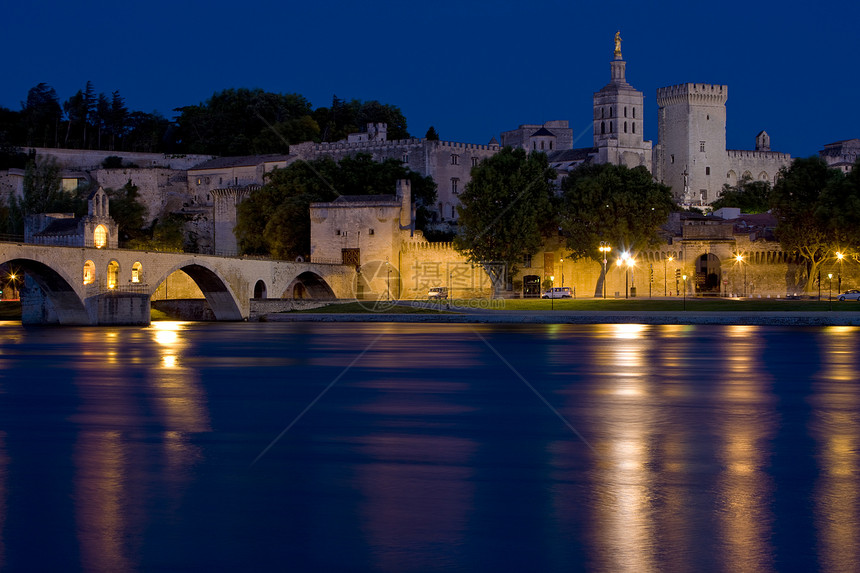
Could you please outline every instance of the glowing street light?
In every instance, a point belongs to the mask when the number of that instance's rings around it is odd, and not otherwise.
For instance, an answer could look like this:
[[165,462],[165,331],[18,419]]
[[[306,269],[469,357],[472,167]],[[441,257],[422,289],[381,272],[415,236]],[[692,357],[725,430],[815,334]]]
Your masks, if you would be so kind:
[[682,277],[684,286],[683,297],[683,309],[685,312],[686,308],[686,291],[687,289],[686,284],[687,276],[685,273]]
[[608,254],[611,250],[611,244],[607,241],[601,241],[600,244],[599,250],[603,255],[603,299],[606,300],[606,284],[607,260]]
[[830,308],[831,312],[832,310],[832,279],[833,275],[832,273],[828,273],[828,287],[829,293],[828,297]]
[[551,302],[551,310],[554,310],[554,294],[553,290],[554,284],[554,275],[550,275],[551,287],[550,292],[549,294]]
[[842,292],[841,285],[841,275],[842,263],[844,256],[844,254],[840,252],[836,252],[836,257],[839,264],[838,271],[838,285],[837,292],[840,293]]
[[743,296],[746,297],[747,291],[747,287],[746,266],[742,264],[744,263],[743,254],[737,254],[735,258],[738,264],[740,264],[743,268],[744,283],[743,284]]

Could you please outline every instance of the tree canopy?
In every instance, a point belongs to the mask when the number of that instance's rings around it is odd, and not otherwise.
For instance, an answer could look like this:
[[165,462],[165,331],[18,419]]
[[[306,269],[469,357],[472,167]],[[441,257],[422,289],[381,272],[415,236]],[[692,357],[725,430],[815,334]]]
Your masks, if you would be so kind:
[[605,164],[584,166],[575,170],[561,182],[562,198],[559,223],[565,237],[566,244],[573,259],[590,258],[596,260],[604,258],[598,249],[600,241],[608,241],[615,250],[640,250],[659,242],[658,230],[666,221],[674,206],[670,188],[654,182],[651,175],[645,167],[628,168],[624,166]]
[[724,185],[720,197],[710,205],[714,210],[726,207],[733,207],[741,209],[741,212],[749,214],[764,213],[770,209],[772,187],[768,181],[751,181],[746,179],[738,182],[737,186]]
[[524,150],[507,147],[472,169],[471,178],[460,197],[458,233],[454,241],[455,248],[465,254],[470,261],[481,264],[504,263],[510,276],[515,275],[524,257],[536,253],[546,237],[553,234],[556,228],[553,212],[553,182],[556,172],[549,167],[547,157],[544,153],[528,153]]
[[235,230],[240,252],[247,254],[261,254],[283,259],[292,259],[299,256],[308,256],[310,252],[310,203],[331,201],[341,195],[393,194],[397,179],[411,179],[412,195],[418,214],[416,225],[419,229],[428,219],[428,207],[434,204],[436,197],[436,186],[432,179],[408,170],[400,161],[389,159],[383,162],[374,162],[369,155],[361,154],[336,162],[329,157],[308,162],[298,161],[283,169],[277,169],[266,175],[267,182],[238,206],[238,220]]
[[805,263],[797,279],[807,291],[811,290],[823,264],[835,260],[837,251],[856,257],[860,247],[860,174],[856,170],[846,177],[840,170],[829,168],[825,162],[817,157],[795,159],[789,168],[783,168],[772,192],[772,205],[774,214],[777,218],[776,236],[784,251],[795,254]]
[[91,80],[62,102],[53,87],[42,82],[30,89],[20,111],[0,108],[0,154],[5,148],[28,147],[61,147],[78,149],[231,155],[287,153],[289,144],[307,141],[335,141],[345,138],[347,134],[364,130],[368,123],[388,123],[388,139],[410,138],[405,117],[399,107],[374,100],[343,100],[334,95],[331,106],[314,109],[306,98],[297,93],[287,94],[269,92],[261,89],[233,88],[216,92],[205,102],[175,108],[176,117],[170,120],[156,111],[148,112],[128,109],[122,94],[117,90],[107,93],[99,92]]

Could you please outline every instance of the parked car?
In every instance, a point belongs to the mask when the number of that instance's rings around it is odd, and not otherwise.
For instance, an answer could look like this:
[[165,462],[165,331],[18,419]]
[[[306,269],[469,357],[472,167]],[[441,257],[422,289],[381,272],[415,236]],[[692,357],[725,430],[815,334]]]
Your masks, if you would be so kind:
[[548,299],[568,298],[572,298],[571,289],[570,287],[553,287],[544,293],[541,298]]
[[448,299],[448,291],[447,287],[430,287],[428,294],[428,299],[437,300]]
[[855,289],[851,289],[839,295],[838,296],[838,300],[841,301],[851,300],[860,301],[860,290]]

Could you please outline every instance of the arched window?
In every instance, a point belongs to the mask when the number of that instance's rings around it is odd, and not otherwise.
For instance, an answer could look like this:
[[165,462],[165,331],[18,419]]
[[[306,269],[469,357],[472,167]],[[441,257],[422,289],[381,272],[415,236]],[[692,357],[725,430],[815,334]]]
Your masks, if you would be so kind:
[[94,232],[94,246],[97,248],[103,248],[107,243],[107,232],[106,228],[102,225],[98,225]]
[[88,285],[94,283],[95,279],[95,265],[93,261],[87,260],[84,265],[83,270],[83,284]]
[[627,115],[627,108],[625,105],[624,110],[624,116],[626,119]]
[[609,118],[612,118],[613,116],[613,111],[611,106],[609,109]]
[[624,123],[624,133],[627,133],[627,129],[628,125],[626,121]]
[[107,286],[110,290],[116,288],[117,284],[117,279],[119,271],[119,265],[117,261],[111,261],[108,266],[107,271]]
[[267,298],[267,288],[265,282],[262,280],[258,280],[254,287],[254,299],[263,299]]
[[604,119],[605,117],[605,108],[601,108],[601,119]]
[[605,134],[606,132],[605,126],[605,122],[601,122],[601,134]]
[[636,116],[635,107],[633,107],[632,110],[632,116],[635,120]]
[[132,267],[131,279],[132,283],[140,283],[142,279],[142,266],[140,262],[135,262]]
[[614,133],[614,125],[612,121],[610,121],[610,134],[613,133]]
[[631,123],[632,129],[632,133],[634,134],[636,133],[635,126],[635,122],[633,122]]

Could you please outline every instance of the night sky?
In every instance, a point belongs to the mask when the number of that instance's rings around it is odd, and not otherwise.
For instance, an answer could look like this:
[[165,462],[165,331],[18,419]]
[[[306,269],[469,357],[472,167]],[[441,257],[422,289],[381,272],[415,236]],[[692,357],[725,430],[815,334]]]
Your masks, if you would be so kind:
[[566,118],[579,138],[575,147],[591,146],[591,97],[608,82],[615,30],[621,30],[628,81],[646,95],[646,138],[657,141],[655,92],[658,87],[689,82],[729,85],[727,143],[731,149],[753,149],[756,132],[768,130],[773,150],[800,156],[813,155],[826,143],[860,136],[860,111],[856,57],[860,4],[793,2],[577,2],[571,1],[351,2],[223,2],[219,1],[71,2],[48,0],[40,2],[4,2],[0,27],[4,48],[0,105],[17,110],[30,88],[43,81],[55,88],[62,103],[91,79],[97,92],[121,91],[131,109],[174,115],[173,108],[199,103],[221,89],[243,87],[305,95],[315,107],[329,105],[333,94],[346,99],[375,99],[401,107],[412,135],[421,137],[434,124],[442,139],[480,144],[520,124]]

